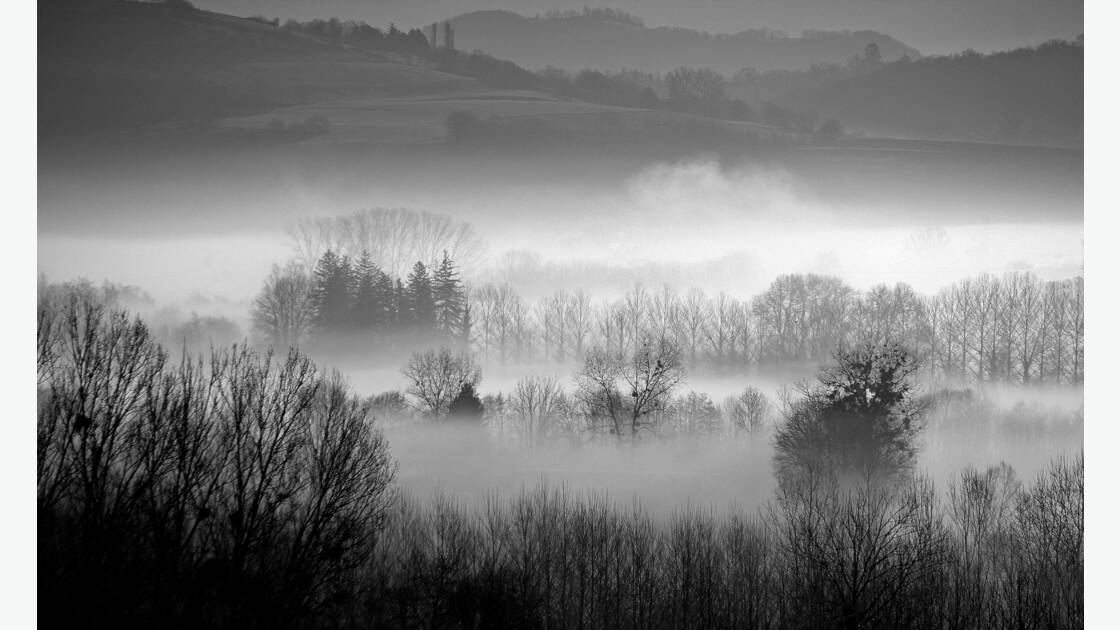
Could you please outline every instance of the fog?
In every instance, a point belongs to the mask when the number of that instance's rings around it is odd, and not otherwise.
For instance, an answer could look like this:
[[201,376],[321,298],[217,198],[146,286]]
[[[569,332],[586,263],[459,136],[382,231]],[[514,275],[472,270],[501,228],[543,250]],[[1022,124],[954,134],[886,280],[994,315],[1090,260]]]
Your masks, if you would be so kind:
[[1085,360],[1083,6],[1078,0],[695,0],[605,0],[599,8],[571,0],[266,0],[66,1],[39,3],[36,275],[37,598],[45,627],[354,628],[547,628],[942,627],[1083,627]]
[[[315,150],[226,172],[187,158],[175,158],[171,167],[159,168],[122,158],[91,165],[47,160],[40,177],[39,269],[55,279],[81,275],[140,285],[162,301],[175,302],[196,291],[235,300],[251,298],[271,266],[292,256],[292,242],[283,230],[299,217],[339,215],[371,207],[401,207],[434,211],[474,225],[487,250],[479,266],[464,270],[468,281],[509,280],[526,294],[548,294],[558,288],[620,292],[638,280],[654,287],[664,282],[747,297],[783,273],[814,272],[839,276],[857,288],[904,281],[927,294],[967,276],[1027,269],[1046,279],[1078,276],[1083,264],[1078,162],[1060,155],[1043,160],[1015,155],[995,162],[1006,174],[981,184],[957,166],[903,155],[896,164],[867,161],[859,156],[789,156],[774,160],[699,155],[643,160],[640,155],[581,163],[573,157],[533,157],[518,165],[500,156],[435,157],[420,176],[408,168],[365,156],[350,164],[331,151],[325,163],[314,162]],[[613,286],[575,287],[578,267],[609,268],[618,279]],[[136,264],[158,258],[160,265]]]
[[[718,512],[741,509],[752,513],[772,498],[776,482],[773,472],[771,437],[680,439],[620,445],[608,443],[556,444],[529,450],[516,443],[504,444],[491,433],[454,425],[406,425],[389,423],[385,432],[400,466],[399,479],[403,492],[423,501],[442,494],[476,506],[492,496],[507,497],[542,485],[566,489],[577,495],[604,494],[622,508],[637,504],[654,514],[665,517],[687,506]],[[994,436],[978,440],[974,431],[964,435],[936,426],[928,428],[915,472],[943,487],[968,467],[981,469],[1004,462],[1012,466],[1020,479],[1030,482],[1054,457],[1079,455],[1083,448],[1080,427],[1067,427],[1067,423],[1079,421],[1083,402],[1081,389],[1046,391],[989,389],[982,394],[993,402],[993,416],[971,419],[984,424],[980,434]],[[1041,438],[1027,427],[1032,421],[1054,424],[1059,434],[1051,438]],[[721,383],[689,383],[685,388],[708,392],[714,400],[722,399]],[[997,432],[997,413],[1008,416]],[[728,394],[739,391],[743,384],[726,390]]]

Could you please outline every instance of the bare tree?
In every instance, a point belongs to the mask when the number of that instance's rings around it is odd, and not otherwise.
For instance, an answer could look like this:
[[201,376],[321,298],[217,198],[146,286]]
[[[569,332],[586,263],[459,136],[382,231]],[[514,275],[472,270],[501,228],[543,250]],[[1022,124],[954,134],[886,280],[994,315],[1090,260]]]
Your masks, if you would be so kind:
[[476,263],[483,250],[482,242],[470,224],[454,221],[450,216],[401,208],[388,209],[376,208],[334,217],[314,217],[299,219],[287,229],[298,256],[302,259],[306,268],[312,269],[324,252],[330,250],[356,259],[364,251],[368,251],[374,264],[394,277],[404,277],[414,262],[420,261],[427,265],[437,265],[443,251],[460,264],[469,266]]
[[782,595],[791,599],[791,624],[801,627],[834,627],[839,628],[896,627],[910,623],[937,603],[930,588],[947,552],[947,536],[936,509],[936,497],[930,482],[915,482],[897,491],[891,486],[867,484],[845,489],[834,476],[816,475],[796,484],[781,486],[766,516],[778,555],[784,559],[778,579],[791,585]]
[[687,354],[690,367],[695,367],[697,363],[702,341],[706,333],[706,327],[708,323],[708,311],[703,291],[695,287],[689,290],[682,303],[679,313],[678,336],[682,341],[684,350]]
[[581,371],[576,374],[575,379],[578,395],[594,428],[601,422],[607,422],[609,431],[621,441],[626,424],[625,419],[626,409],[623,403],[618,382],[621,372],[621,360],[599,347],[595,346],[586,354]]
[[530,445],[536,445],[548,438],[554,422],[565,404],[563,391],[556,380],[550,377],[530,377],[520,378],[508,403],[524,430],[526,442]]
[[578,291],[571,295],[565,309],[565,328],[568,332],[569,346],[569,354],[578,359],[582,358],[590,332],[591,318],[590,295],[584,291]]
[[742,431],[752,436],[756,435],[763,431],[768,423],[772,410],[772,405],[761,391],[751,386],[747,386],[739,396],[727,398],[724,404],[724,411],[728,418],[731,428],[736,431]]
[[[75,294],[59,311],[48,335],[54,361],[45,367],[40,389],[38,490],[41,559],[46,593],[80,608],[102,626],[99,609],[112,610],[119,624],[173,611],[176,618],[232,625],[251,616],[272,627],[288,621],[297,626],[318,615],[341,587],[342,578],[364,561],[372,534],[380,529],[395,469],[382,436],[369,424],[364,408],[337,376],[321,379],[313,365],[293,349],[282,359],[239,346],[171,364],[141,321]],[[167,599],[156,608],[135,604],[139,593]],[[186,592],[160,589],[184,580],[206,586]],[[269,585],[246,594],[244,584]]]
[[250,313],[253,329],[262,339],[279,348],[297,346],[303,341],[311,327],[314,316],[313,290],[312,281],[304,268],[298,261],[292,261],[283,267],[274,265],[260,292],[253,302]]
[[629,430],[631,436],[636,436],[646,416],[656,409],[665,404],[673,389],[684,382],[685,374],[681,361],[680,350],[672,340],[662,337],[654,339],[645,339],[633,354],[631,359],[622,366],[621,373],[622,380],[628,389],[631,400],[629,406]]
[[481,380],[481,370],[475,364],[471,355],[465,352],[454,354],[447,348],[414,353],[401,372],[410,383],[407,392],[415,398],[421,408],[425,409],[435,417],[441,417],[447,414],[451,403],[467,383],[475,387]]

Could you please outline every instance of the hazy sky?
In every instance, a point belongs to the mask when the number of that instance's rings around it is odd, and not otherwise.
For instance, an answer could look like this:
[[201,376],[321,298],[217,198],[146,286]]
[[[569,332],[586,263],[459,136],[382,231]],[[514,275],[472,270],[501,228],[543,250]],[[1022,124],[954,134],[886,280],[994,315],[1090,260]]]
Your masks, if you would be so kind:
[[606,6],[621,9],[643,18],[649,26],[681,26],[716,32],[735,32],[751,28],[776,28],[796,33],[803,29],[874,29],[891,35],[927,54],[953,52],[971,48],[983,52],[1036,44],[1051,38],[1072,38],[1084,31],[1084,0],[688,0],[502,0],[322,0],[314,3],[303,0],[198,0],[194,3],[202,8],[246,16],[256,14],[286,18],[336,17],[363,20],[378,26],[393,21],[404,27],[418,25],[476,10],[505,9],[532,16],[553,9],[578,9],[584,6]]

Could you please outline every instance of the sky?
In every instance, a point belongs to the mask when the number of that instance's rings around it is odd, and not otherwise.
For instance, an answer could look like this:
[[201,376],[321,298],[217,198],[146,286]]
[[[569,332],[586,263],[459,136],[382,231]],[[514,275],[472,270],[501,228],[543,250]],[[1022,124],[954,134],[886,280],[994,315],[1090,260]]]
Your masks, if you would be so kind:
[[871,29],[889,34],[927,55],[957,52],[970,48],[982,52],[1005,50],[1039,43],[1053,38],[1072,39],[1084,31],[1084,0],[689,0],[598,0],[590,3],[585,0],[321,0],[313,3],[302,0],[196,0],[197,7],[242,16],[260,14],[270,17],[304,19],[333,17],[363,20],[377,26],[392,21],[403,27],[425,24],[475,10],[494,9],[510,10],[526,15],[591,6],[618,8],[643,18],[648,26],[678,26],[713,32],[736,32],[752,28],[771,28],[797,33],[804,29],[852,30]]

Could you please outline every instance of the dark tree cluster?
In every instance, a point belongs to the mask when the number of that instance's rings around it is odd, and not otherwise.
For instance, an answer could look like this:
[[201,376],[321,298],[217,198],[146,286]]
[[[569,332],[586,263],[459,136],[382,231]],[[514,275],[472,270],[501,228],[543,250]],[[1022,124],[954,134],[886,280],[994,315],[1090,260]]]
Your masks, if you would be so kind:
[[430,270],[423,262],[417,261],[405,280],[393,279],[374,264],[365,251],[356,262],[328,250],[319,260],[312,277],[310,290],[311,338],[315,340],[357,336],[368,339],[400,337],[457,344],[463,343],[470,335],[470,315],[466,292],[458,268],[445,251],[436,269]]
[[758,518],[739,513],[720,516],[688,508],[667,519],[656,519],[639,509],[620,508],[604,498],[583,498],[544,487],[481,510],[468,510],[445,498],[427,507],[403,502],[391,515],[366,582],[381,585],[363,613],[375,627],[666,628],[983,628],[1004,629],[1081,628],[1083,623],[1083,461],[1055,461],[1031,486],[1001,483],[1006,476],[968,469],[946,500],[926,481],[847,487],[824,475],[780,491]]
[[1049,41],[1035,47],[983,54],[970,50],[955,54],[913,58],[909,55],[885,61],[877,45],[869,43],[862,54],[851,57],[847,64],[817,63],[805,70],[775,70],[764,72],[746,67],[734,75],[728,85],[729,94],[767,103],[763,112],[769,124],[793,124],[796,117],[791,110],[817,111],[849,123],[908,132],[919,136],[1047,145],[1081,146],[1083,133],[1083,44],[1081,40]]
[[890,479],[909,472],[914,464],[918,446],[917,441],[925,405],[915,392],[911,377],[918,367],[910,354],[898,343],[865,344],[838,352],[833,363],[821,371],[816,387],[804,386],[804,397],[792,403],[776,433],[775,444],[775,462],[780,481],[790,482],[823,469],[845,476],[852,476],[875,479]]
[[262,355],[242,346],[211,350],[208,355],[172,360],[142,321],[73,293],[60,299],[40,301],[38,323],[37,503],[39,620],[44,626],[262,628],[328,627],[360,595],[350,576],[367,558],[390,503],[395,468],[380,430],[372,426],[365,408],[337,375],[323,375],[294,349],[286,356]]
[[340,42],[354,46],[375,50],[385,50],[417,55],[426,55],[431,47],[427,36],[418,27],[406,31],[401,30],[391,23],[386,31],[372,26],[362,21],[331,19],[315,19],[303,22],[292,19],[287,20],[281,25],[278,19],[270,20],[256,16],[254,19],[286,30]]

